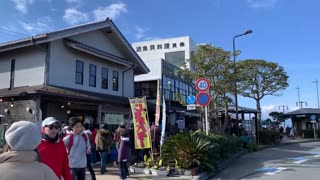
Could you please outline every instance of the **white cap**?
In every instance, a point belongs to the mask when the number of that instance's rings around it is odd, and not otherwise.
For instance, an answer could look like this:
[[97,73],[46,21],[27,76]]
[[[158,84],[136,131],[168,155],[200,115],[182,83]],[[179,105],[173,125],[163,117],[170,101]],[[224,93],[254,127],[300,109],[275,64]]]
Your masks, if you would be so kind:
[[42,127],[44,127],[52,124],[56,122],[60,122],[53,117],[49,117],[45,119],[42,123]]

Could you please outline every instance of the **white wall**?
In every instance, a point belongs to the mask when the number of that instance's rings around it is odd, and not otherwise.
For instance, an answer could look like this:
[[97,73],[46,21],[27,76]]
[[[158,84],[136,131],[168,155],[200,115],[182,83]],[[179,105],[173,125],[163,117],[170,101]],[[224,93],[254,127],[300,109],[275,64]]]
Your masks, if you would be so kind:
[[[197,47],[196,45],[189,36],[185,36],[181,37],[177,37],[173,38],[162,39],[147,41],[138,42],[132,43],[132,45],[134,49],[137,53],[142,59],[144,61],[146,61],[156,59],[165,59],[165,53],[168,52],[185,51],[185,59],[190,59],[190,55],[191,51],[195,51]],[[166,44],[167,43],[171,44],[169,49],[164,49],[164,44]],[[155,50],[150,50],[150,45],[155,45]],[[157,49],[157,48],[158,43],[162,45],[162,49]],[[148,50],[147,51],[143,51],[143,46],[147,46]],[[180,42],[184,42],[184,47],[180,47]],[[175,47],[174,49],[172,45],[174,43],[178,44],[177,45],[176,49]],[[141,47],[141,51],[137,52],[137,47]],[[187,65],[188,69],[190,67],[189,62]]]
[[[49,84],[59,86],[89,91],[108,94],[122,96],[123,91],[122,82],[122,72],[128,69],[128,67],[120,66],[116,64],[109,61],[86,54],[79,51],[71,48],[64,45],[63,40],[58,40],[51,43],[49,75]],[[83,85],[77,84],[75,82],[76,60],[84,61],[84,68]],[[93,64],[97,66],[96,73],[96,87],[89,86],[89,64]],[[108,68],[108,89],[101,89],[101,68],[103,67]],[[134,92],[134,83],[132,78],[132,81],[125,81],[125,85],[126,91],[124,91],[124,97],[132,97]],[[119,72],[119,91],[112,91],[112,71],[114,70]],[[129,71],[124,74],[126,74],[125,78],[133,77],[133,71]],[[108,48],[103,50],[109,52]]]
[[153,59],[155,60],[150,60],[144,61],[147,66],[150,70],[150,72],[149,73],[135,76],[134,79],[135,82],[144,81],[154,80],[161,79],[162,71],[162,60],[160,59]]
[[45,50],[38,47],[32,46],[34,47],[30,47],[11,51],[8,52],[0,53],[0,89],[6,88],[10,88],[10,82],[11,60],[15,58],[15,72],[14,87],[28,86],[32,86],[43,85],[44,81],[44,66],[45,62],[46,54]]

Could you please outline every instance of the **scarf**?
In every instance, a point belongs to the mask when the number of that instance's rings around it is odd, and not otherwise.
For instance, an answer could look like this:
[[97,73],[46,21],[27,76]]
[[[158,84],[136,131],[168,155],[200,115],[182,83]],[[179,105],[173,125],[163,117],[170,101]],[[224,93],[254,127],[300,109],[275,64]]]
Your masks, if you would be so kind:
[[43,135],[43,139],[44,139],[52,143],[54,143],[58,141],[59,135],[57,134],[55,138],[52,138],[48,136],[48,135],[44,133]]

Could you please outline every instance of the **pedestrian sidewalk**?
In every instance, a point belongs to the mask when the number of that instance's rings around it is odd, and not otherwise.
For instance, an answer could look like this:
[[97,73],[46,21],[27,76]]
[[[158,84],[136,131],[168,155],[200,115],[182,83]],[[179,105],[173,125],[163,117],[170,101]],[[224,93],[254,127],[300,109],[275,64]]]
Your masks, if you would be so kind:
[[[130,180],[134,180],[137,179],[142,180],[146,179],[163,180],[191,180],[195,178],[191,176],[181,176],[175,177],[161,176],[157,176],[142,174],[133,174],[131,173],[129,177],[126,179]],[[94,168],[95,173],[96,175],[96,179],[99,180],[106,180],[104,179],[113,180],[117,180],[121,179],[119,177],[120,174],[119,169],[110,164],[111,165],[107,166],[107,171],[106,173],[102,175],[100,174],[100,170],[98,166]],[[87,172],[86,177],[87,180],[91,180],[91,177],[89,172]]]

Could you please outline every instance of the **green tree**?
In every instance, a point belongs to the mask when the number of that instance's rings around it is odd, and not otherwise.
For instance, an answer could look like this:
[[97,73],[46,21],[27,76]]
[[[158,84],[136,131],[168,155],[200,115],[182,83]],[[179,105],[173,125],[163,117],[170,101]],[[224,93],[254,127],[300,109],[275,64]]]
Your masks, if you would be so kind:
[[273,118],[272,119],[278,122],[280,122],[280,123],[285,121],[286,117],[282,115],[285,115],[281,112],[274,111],[274,112],[269,113],[269,116]]
[[238,91],[242,96],[251,98],[256,101],[256,107],[258,111],[258,121],[261,125],[261,107],[260,103],[263,98],[269,95],[278,96],[282,95],[279,92],[286,89],[289,86],[288,81],[289,76],[286,73],[283,67],[276,64],[278,63],[268,62],[264,60],[256,59],[250,59],[241,61],[237,62],[238,81]]
[[188,61],[195,67],[192,71],[186,68],[186,64],[184,64],[184,68],[178,73],[181,75],[194,81],[200,78],[207,78],[210,82],[210,87],[209,92],[211,96],[211,101],[210,105],[208,109],[213,110],[215,120],[218,119],[218,114],[220,109],[224,107],[225,120],[223,124],[219,120],[220,130],[223,132],[228,122],[228,115],[227,111],[228,107],[228,103],[232,100],[225,94],[232,91],[232,87],[234,81],[233,77],[230,73],[233,67],[230,58],[231,53],[220,48],[215,47],[212,45],[207,44],[205,45],[200,45],[195,53],[194,52]]

